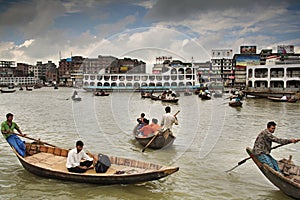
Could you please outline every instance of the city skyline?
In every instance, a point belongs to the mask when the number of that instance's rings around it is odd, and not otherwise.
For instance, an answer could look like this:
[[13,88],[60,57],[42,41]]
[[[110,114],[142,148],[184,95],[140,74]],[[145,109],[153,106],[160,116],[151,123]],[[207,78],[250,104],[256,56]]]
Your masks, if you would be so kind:
[[294,0],[286,1],[240,1],[236,0],[224,1],[166,1],[157,0],[145,1],[79,1],[59,0],[55,1],[21,0],[10,1],[0,0],[1,4],[0,25],[0,50],[1,60],[12,60],[25,63],[34,64],[38,61],[45,63],[50,60],[57,64],[60,58],[67,58],[73,56],[81,56],[89,58],[95,58],[99,55],[111,55],[119,58],[126,57],[142,60],[149,64],[154,63],[157,56],[168,56],[188,62],[192,59],[200,62],[210,60],[211,49],[233,49],[233,53],[239,53],[239,47],[243,45],[257,45],[257,53],[262,49],[272,49],[275,54],[278,45],[295,45],[295,52],[300,52],[300,40],[299,36],[300,24],[299,19],[300,3]]

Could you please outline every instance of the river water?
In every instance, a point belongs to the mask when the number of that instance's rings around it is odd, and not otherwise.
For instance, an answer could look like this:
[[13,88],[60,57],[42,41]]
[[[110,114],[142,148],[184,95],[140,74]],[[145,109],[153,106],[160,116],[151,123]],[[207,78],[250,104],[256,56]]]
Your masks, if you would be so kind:
[[[86,151],[125,157],[167,165],[180,166],[179,171],[161,180],[131,185],[100,186],[82,183],[66,182],[38,177],[26,171],[21,165],[2,136],[0,140],[0,199],[112,199],[201,199],[205,200],[236,199],[289,199],[264,177],[250,159],[230,173],[224,172],[248,156],[244,149],[248,146],[252,147],[257,134],[265,128],[268,121],[273,120],[278,124],[275,134],[279,137],[288,138],[299,138],[300,104],[271,102],[266,99],[246,98],[242,108],[233,108],[228,106],[228,101],[223,98],[218,98],[208,101],[202,100],[195,95],[185,97],[182,93],[178,104],[171,104],[172,114],[180,110],[178,115],[179,125],[172,128],[177,138],[171,148],[154,151],[149,149],[142,153],[142,148],[133,138],[132,131],[141,112],[145,113],[147,118],[156,118],[160,120],[165,108],[168,104],[141,98],[139,93],[112,93],[106,97],[94,97],[91,93],[76,89],[83,101],[73,102],[70,97],[75,89],[69,88],[60,88],[56,91],[52,88],[42,88],[31,91],[17,91],[11,94],[0,94],[0,119],[4,122],[6,113],[10,112],[14,113],[14,120],[29,137],[38,138],[51,144],[67,148],[73,148],[76,140],[80,139],[84,141]],[[271,152],[275,158],[283,158],[293,154],[294,163],[299,164],[300,158],[300,143],[286,145]]]

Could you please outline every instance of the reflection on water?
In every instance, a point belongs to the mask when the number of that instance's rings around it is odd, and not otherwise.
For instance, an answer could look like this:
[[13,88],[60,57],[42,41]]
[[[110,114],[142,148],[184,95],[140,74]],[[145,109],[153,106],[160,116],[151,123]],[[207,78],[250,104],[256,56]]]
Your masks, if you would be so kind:
[[[70,88],[60,88],[56,91],[51,88],[44,88],[31,91],[18,91],[13,94],[0,94],[0,105],[1,121],[5,120],[5,114],[11,111],[15,115],[14,119],[20,126],[23,132],[34,138],[39,138],[43,141],[67,148],[73,148],[75,141],[79,139],[84,140],[86,151],[99,152],[168,165],[180,166],[180,170],[176,173],[161,180],[133,185],[124,185],[102,186],[59,181],[37,177],[24,170],[3,138],[0,141],[0,172],[1,176],[0,185],[0,199],[101,199],[193,199],[288,199],[264,178],[250,159],[229,174],[224,173],[246,157],[245,147],[252,146],[256,136],[266,125],[267,121],[272,120],[276,121],[278,126],[275,134],[279,137],[299,137],[299,103],[294,104],[273,102],[263,99],[249,99],[245,100],[242,108],[233,108],[228,106],[227,100],[220,98],[207,101],[203,101],[195,95],[191,96],[181,95],[178,104],[171,105],[172,113],[180,112],[178,116],[179,125],[174,127],[174,132],[177,138],[172,147],[156,151],[149,149],[142,153],[142,148],[133,138],[132,130],[136,124],[136,119],[143,111],[147,118],[156,118],[160,120],[166,105],[161,102],[148,99],[141,99],[139,93],[113,93],[105,97],[95,97],[90,93],[78,89],[79,96],[83,99],[79,102],[72,102],[70,98],[74,90]],[[290,144],[275,150],[273,154],[275,158],[287,157],[292,154],[295,161],[300,161],[299,152],[300,144]]]

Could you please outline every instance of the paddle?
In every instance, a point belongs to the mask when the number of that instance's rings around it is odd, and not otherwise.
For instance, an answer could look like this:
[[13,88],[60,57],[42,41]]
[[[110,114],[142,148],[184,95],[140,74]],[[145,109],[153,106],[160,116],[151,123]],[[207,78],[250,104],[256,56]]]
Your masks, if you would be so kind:
[[[249,157],[248,157],[244,159],[239,162],[238,163],[238,164],[229,170],[225,171],[227,173],[233,170],[239,166],[243,164],[248,160],[252,157],[251,156]],[[281,144],[273,147],[270,149],[275,149],[282,146],[289,144],[290,144],[292,143],[288,143],[286,144]],[[298,143],[299,140],[300,142],[300,139],[296,139]]]
[[49,146],[56,147],[55,145],[50,144],[46,142],[41,141],[38,139],[36,139],[26,136],[16,133],[12,133],[21,137],[22,137],[32,140],[33,140],[40,143],[45,144]]
[[[154,136],[147,144],[143,149],[142,152],[144,152],[146,148],[150,145],[159,134],[159,132],[156,132],[156,134]],[[177,115],[180,111],[179,109],[176,114],[173,116],[176,117]]]

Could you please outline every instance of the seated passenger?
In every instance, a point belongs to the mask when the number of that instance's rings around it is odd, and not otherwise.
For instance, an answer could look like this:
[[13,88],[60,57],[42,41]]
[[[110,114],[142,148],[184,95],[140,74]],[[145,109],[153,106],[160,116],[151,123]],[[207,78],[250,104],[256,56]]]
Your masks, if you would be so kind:
[[83,145],[84,145],[82,141],[77,141],[76,144],[76,148],[73,149],[69,151],[67,158],[66,166],[69,172],[79,173],[83,173],[87,171],[89,169],[93,168],[93,161],[94,159],[88,156],[83,150]]
[[155,133],[157,131],[162,127],[158,124],[158,120],[154,118],[153,117],[152,122],[150,125]]
[[144,122],[145,120],[146,125],[143,126],[140,130],[140,132],[142,136],[147,137],[151,136],[154,132],[153,128],[149,125],[149,120],[145,119]]
[[145,115],[144,113],[141,113],[140,118],[137,118],[137,121],[139,125],[138,124],[138,129],[141,129],[145,124],[145,118],[146,120]]

